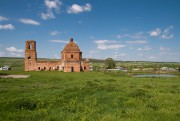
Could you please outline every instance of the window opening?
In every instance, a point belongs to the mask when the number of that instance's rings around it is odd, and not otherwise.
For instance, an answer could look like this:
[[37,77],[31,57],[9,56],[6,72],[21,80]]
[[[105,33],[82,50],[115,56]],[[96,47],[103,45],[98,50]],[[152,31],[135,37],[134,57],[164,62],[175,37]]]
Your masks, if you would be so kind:
[[30,43],[29,45],[29,49],[32,49],[32,45]]

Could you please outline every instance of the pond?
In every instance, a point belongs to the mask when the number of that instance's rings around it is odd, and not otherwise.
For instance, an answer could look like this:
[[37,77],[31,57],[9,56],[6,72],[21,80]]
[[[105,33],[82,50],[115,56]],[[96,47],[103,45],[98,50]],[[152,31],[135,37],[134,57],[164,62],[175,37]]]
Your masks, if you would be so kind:
[[133,75],[133,77],[177,77],[177,75],[169,74],[140,74],[136,75]]

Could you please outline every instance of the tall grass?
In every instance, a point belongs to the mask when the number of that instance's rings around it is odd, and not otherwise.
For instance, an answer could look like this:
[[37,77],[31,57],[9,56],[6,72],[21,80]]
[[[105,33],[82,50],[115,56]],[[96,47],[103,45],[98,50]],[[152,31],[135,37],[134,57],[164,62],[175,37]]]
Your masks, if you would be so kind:
[[[180,77],[168,78],[134,78],[126,76],[118,76],[118,74],[109,74],[101,72],[75,73],[51,72],[35,72],[7,71],[6,74],[27,74],[32,76],[26,79],[18,79],[8,78],[6,79],[0,78],[0,120],[4,121],[8,120],[19,121],[35,121],[33,120],[42,121],[115,121],[119,120],[126,121],[132,120],[133,121],[178,121],[180,118]],[[1,74],[5,72],[0,72]]]

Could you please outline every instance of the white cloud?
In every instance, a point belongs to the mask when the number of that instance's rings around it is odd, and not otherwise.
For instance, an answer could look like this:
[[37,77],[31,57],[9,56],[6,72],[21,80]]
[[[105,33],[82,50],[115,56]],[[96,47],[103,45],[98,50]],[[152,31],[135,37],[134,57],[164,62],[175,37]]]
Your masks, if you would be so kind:
[[61,0],[44,0],[45,5],[47,10],[46,11],[48,12],[44,13],[45,12],[41,13],[41,18],[45,20],[50,19],[56,18],[54,14],[55,13],[59,13],[60,7],[62,4],[63,3],[59,1]]
[[48,10],[47,13],[41,13],[41,18],[45,20],[50,19],[57,18],[53,15],[55,14],[50,10]]
[[78,14],[86,11],[87,12],[91,11],[92,8],[91,4],[87,3],[87,4],[83,6],[77,5],[79,4],[74,4],[70,7],[68,7],[67,12],[70,14]]
[[50,35],[55,36],[61,33],[62,32],[56,31],[52,31],[50,34]]
[[19,20],[21,23],[34,25],[40,25],[40,23],[31,19],[26,19],[24,18]]
[[136,32],[138,33],[133,33],[135,34],[131,35],[131,38],[138,39],[146,38],[146,35],[145,37],[144,32]]
[[118,49],[124,47],[125,47],[125,45],[115,44],[109,44],[111,45],[107,44],[98,44],[97,48],[101,50],[114,49]]
[[161,30],[158,28],[156,28],[156,29],[150,32],[149,31],[149,35],[153,37],[158,36],[161,34]]
[[122,38],[124,36],[120,35],[117,35],[116,38]]
[[17,49],[14,47],[10,47],[5,49],[8,50],[10,52],[23,52],[25,51],[21,49]]
[[9,20],[5,17],[1,16],[0,16],[0,22],[3,21]]
[[68,43],[70,41],[60,40],[49,40],[49,42],[58,43]]
[[54,56],[55,59],[59,59],[59,57],[56,53]]
[[112,58],[115,59],[120,60],[118,59],[122,60],[123,59],[128,55],[124,53],[118,54],[119,53],[112,55]]
[[155,57],[151,56],[147,58],[151,59],[155,59]]
[[138,33],[129,34],[117,35],[116,38],[128,38],[139,39],[146,38],[146,35],[145,37],[144,32],[136,32]]
[[143,48],[139,48],[136,50],[141,51],[148,51],[153,49],[149,47],[145,47]]
[[170,39],[174,37],[174,35],[169,31],[171,30],[175,27],[172,26],[167,27],[165,30],[164,30],[162,35],[161,38],[166,39]]
[[171,31],[174,27],[175,26],[170,26],[165,29],[161,31],[161,29],[157,28],[154,30],[150,32],[149,31],[149,35],[153,37],[157,37],[157,36],[163,39],[170,39],[174,37],[175,36],[171,33],[170,29]]
[[144,55],[140,53],[137,55],[141,57]]
[[46,6],[47,6],[48,9],[57,9],[58,10],[60,5],[63,4],[58,0],[46,0],[44,1]]
[[89,51],[90,54],[98,53],[100,51],[94,50]]
[[0,30],[3,29],[9,30],[7,29],[12,30],[16,28],[11,24],[7,24],[5,25],[0,25]]
[[136,49],[139,51],[140,51],[144,50],[141,48]]
[[121,45],[116,42],[118,41],[110,40],[97,40],[93,42],[97,44],[97,48],[101,50],[114,49],[118,49],[124,47],[125,47],[125,45]]
[[23,57],[23,55],[18,53],[10,53],[10,56],[17,57]]
[[88,57],[91,58],[92,58],[94,54],[100,52],[97,50],[92,50],[88,52]]
[[147,41],[145,40],[136,40],[134,41],[125,41],[126,43],[131,44],[147,44]]
[[159,50],[164,51],[169,51],[170,49],[171,48],[166,48],[162,46],[159,48]]
[[4,52],[0,52],[0,57],[2,57],[6,54]]
[[117,43],[117,41],[111,40],[97,40],[94,42],[98,44],[111,43]]

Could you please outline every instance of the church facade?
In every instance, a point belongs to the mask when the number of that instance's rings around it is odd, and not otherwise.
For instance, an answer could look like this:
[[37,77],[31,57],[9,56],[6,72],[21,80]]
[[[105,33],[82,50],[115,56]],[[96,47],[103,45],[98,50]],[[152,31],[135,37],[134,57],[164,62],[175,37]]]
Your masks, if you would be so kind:
[[37,61],[36,43],[36,41],[32,40],[30,40],[26,41],[25,48],[25,71],[39,71],[43,70],[46,71],[50,71],[54,70],[66,72],[74,72],[89,71],[89,62],[87,59],[84,61],[82,61],[82,53],[78,46],[74,41],[73,43],[73,38],[70,39],[70,40],[61,52],[61,59],[58,61]]

